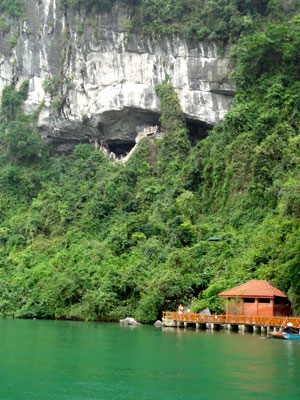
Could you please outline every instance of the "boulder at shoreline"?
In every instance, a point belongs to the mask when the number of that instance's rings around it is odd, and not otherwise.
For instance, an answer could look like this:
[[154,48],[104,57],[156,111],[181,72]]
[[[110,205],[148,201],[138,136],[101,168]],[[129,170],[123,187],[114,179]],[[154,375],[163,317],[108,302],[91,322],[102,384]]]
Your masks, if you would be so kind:
[[120,320],[120,324],[125,325],[139,325],[141,324],[134,319],[135,318],[128,317],[124,319],[122,319]]

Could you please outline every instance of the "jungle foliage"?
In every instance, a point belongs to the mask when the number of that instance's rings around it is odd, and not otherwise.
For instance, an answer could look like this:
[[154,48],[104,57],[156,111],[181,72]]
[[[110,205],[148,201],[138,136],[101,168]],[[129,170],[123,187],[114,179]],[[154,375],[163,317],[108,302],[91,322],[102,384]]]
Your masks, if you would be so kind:
[[[253,33],[259,28],[263,27],[266,22],[277,21],[287,17],[289,13],[287,9],[283,10],[281,0],[124,0],[120,2],[129,5],[130,17],[129,29],[134,32],[140,32],[151,36],[157,40],[164,34],[183,34],[187,39],[202,40],[212,40],[223,44],[234,41],[242,35]],[[98,12],[109,11],[117,0],[61,0],[62,7],[73,11],[85,11],[89,14],[97,14]],[[292,12],[299,6],[298,0],[295,0]]]
[[[236,65],[234,77],[238,90],[234,106],[226,117],[224,125],[215,127],[206,138],[192,148],[176,94],[167,80],[156,90],[161,100],[163,139],[145,138],[126,164],[116,163],[88,145],[78,145],[70,156],[53,157],[35,131],[34,118],[22,115],[22,104],[27,94],[27,83],[18,88],[12,85],[5,88],[2,99],[0,133],[0,315],[5,317],[78,319],[83,320],[113,320],[131,315],[144,322],[150,322],[161,316],[161,311],[176,309],[180,301],[197,311],[208,306],[215,312],[225,311],[218,292],[252,279],[266,279],[288,293],[296,313],[300,312],[300,90],[300,15],[289,22],[268,25],[262,32],[245,36],[232,53]],[[211,237],[220,237],[218,242],[207,241]],[[246,6],[256,2],[244,2]]]
[[[60,0],[60,5],[63,10],[78,13],[85,13],[90,16],[94,16],[100,13],[109,11],[117,3],[128,5],[130,17],[126,22],[126,30],[133,32],[138,32],[152,36],[155,40],[159,40],[162,35],[169,34],[183,34],[186,38],[196,40],[208,40],[218,42],[221,47],[230,42],[235,42],[240,36],[250,34],[264,27],[267,22],[277,22],[285,20],[296,11],[300,4],[300,0],[293,0],[293,7],[283,9],[282,0],[120,0]],[[24,0],[0,0],[0,13],[4,13],[14,18],[20,18],[25,13],[25,5]]]
[[13,18],[18,18],[23,14],[25,13],[25,7],[24,0],[1,0],[0,3],[0,12],[8,15]]

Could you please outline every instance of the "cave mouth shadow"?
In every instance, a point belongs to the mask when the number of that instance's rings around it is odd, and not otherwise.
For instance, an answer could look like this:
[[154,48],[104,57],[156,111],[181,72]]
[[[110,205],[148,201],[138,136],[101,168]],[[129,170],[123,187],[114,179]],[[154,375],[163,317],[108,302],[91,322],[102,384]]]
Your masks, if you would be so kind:
[[121,110],[108,111],[102,114],[101,118],[101,122],[98,122],[99,138],[104,147],[106,147],[109,153],[113,153],[117,158],[124,157],[133,149],[136,144],[136,139],[139,133],[144,131],[144,130],[148,125],[153,126],[159,125],[160,114],[161,113],[131,108],[125,108]]
[[116,156],[118,158],[126,156],[133,148],[135,145],[136,144],[135,141],[126,141],[117,140],[110,142],[108,140],[107,145],[107,146],[110,152],[114,153]]
[[[127,130],[128,128],[126,138],[116,137],[112,137],[105,140],[105,145],[110,153],[112,153],[118,158],[124,157],[133,149],[136,144],[135,140],[139,132],[143,130],[147,125],[154,126],[158,125],[160,127],[159,116],[161,115],[153,113],[138,113],[137,112],[135,116],[134,113],[130,113],[129,124],[128,123]],[[213,125],[208,124],[202,121],[186,119],[186,123],[188,131],[188,136],[192,147],[196,146],[198,142],[204,139],[208,136],[208,132],[213,128]],[[133,117],[137,117],[136,119]]]
[[187,120],[186,121],[188,132],[189,139],[192,146],[192,147],[196,146],[198,142],[204,140],[208,135],[209,131],[213,129],[213,125],[208,124],[202,121],[185,119]]

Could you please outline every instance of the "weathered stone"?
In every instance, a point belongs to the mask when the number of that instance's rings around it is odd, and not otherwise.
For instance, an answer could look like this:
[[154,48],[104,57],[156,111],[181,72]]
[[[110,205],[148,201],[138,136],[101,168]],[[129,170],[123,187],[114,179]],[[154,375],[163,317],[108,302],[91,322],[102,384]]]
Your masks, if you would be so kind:
[[295,0],[282,0],[282,5],[284,9],[284,10],[288,11],[295,10],[296,3]]
[[163,318],[162,321],[162,325],[165,327],[177,327],[177,322],[171,319]]
[[[190,121],[200,121],[209,125],[220,123],[231,105],[234,89],[228,82],[230,48],[226,49],[224,58],[218,56],[216,43],[195,43],[178,36],[166,36],[155,42],[149,38],[124,32],[124,18],[128,18],[128,10],[125,5],[117,4],[110,13],[94,18],[93,27],[85,23],[84,16],[71,17],[60,9],[58,0],[26,0],[28,19],[22,23],[17,45],[13,50],[9,46],[9,39],[18,28],[12,25],[11,32],[2,35],[0,42],[0,92],[7,83],[29,80],[29,95],[24,107],[25,112],[32,114],[44,100],[46,106],[40,115],[38,125],[42,137],[54,146],[58,152],[68,152],[78,143],[97,140],[116,147],[127,144],[134,145],[138,125],[157,124],[160,112],[160,103],[155,91],[155,86],[162,83],[168,75],[178,95],[185,117]],[[46,93],[44,83],[47,78],[56,78],[60,83],[54,94]],[[85,24],[84,33],[78,33],[78,28],[81,24]],[[52,107],[54,99],[59,110]]]
[[202,315],[211,315],[211,313],[209,309],[210,308],[206,308],[204,309],[199,313]]
[[154,324],[154,326],[159,327],[163,326],[162,325],[162,322],[159,320],[157,320]]
[[122,319],[120,320],[120,324],[125,325],[139,325],[141,324],[134,319],[135,318],[128,317],[124,319]]

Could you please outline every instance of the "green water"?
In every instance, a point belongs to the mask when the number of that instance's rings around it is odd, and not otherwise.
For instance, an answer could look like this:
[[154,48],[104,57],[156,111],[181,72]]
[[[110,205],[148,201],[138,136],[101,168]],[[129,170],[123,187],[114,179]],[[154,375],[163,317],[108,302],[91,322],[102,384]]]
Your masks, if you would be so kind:
[[139,399],[189,400],[198,399],[281,399],[300,399],[300,342],[295,343],[273,339],[263,339],[259,335],[187,330],[163,330],[148,326],[140,326],[136,328],[121,327],[117,324],[108,324],[50,321],[0,320],[0,400],[50,400],[61,399],[70,400]]

